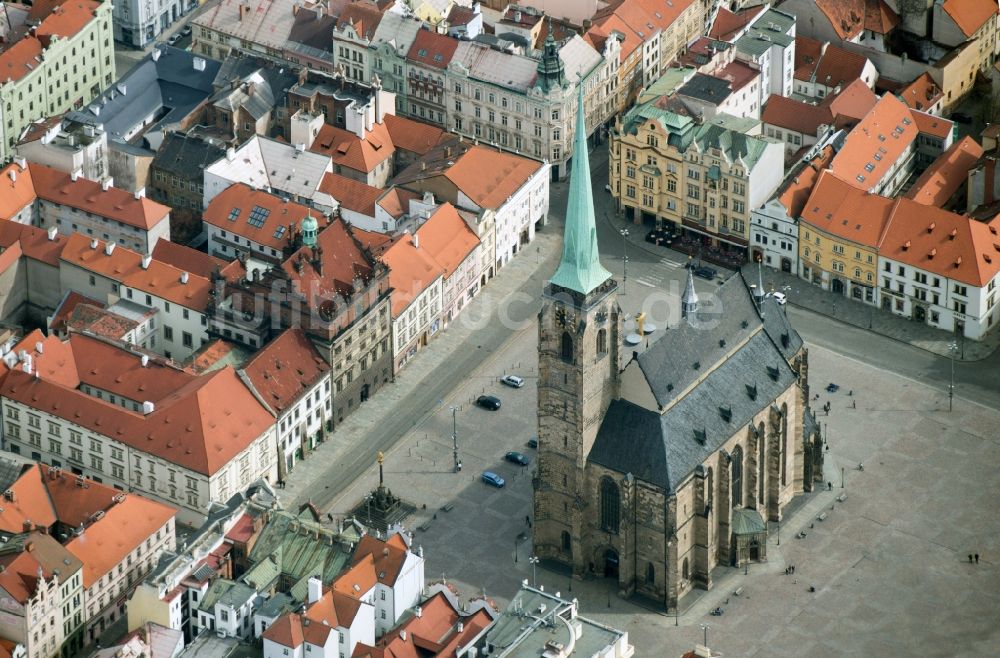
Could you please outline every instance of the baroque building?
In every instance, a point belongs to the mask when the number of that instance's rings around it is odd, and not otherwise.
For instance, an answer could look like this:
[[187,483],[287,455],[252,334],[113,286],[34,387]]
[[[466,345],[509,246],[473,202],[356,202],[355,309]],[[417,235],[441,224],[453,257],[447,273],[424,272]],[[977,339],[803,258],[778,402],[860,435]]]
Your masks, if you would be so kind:
[[[588,159],[576,158],[573,162],[562,261],[545,290],[539,321],[538,473],[534,482],[534,554],[571,567],[576,578],[600,575],[617,579],[622,595],[641,594],[675,610],[679,599],[693,587],[711,588],[713,567],[766,560],[768,523],[779,521],[792,498],[822,479],[822,447],[817,426],[808,405],[808,352],[774,300],[754,295],[741,276],[732,277],[715,291],[713,303],[700,306],[690,273],[682,302],[682,322],[642,351],[620,355],[622,320],[617,283],[599,261]],[[578,129],[576,147],[586,152],[584,132]]]

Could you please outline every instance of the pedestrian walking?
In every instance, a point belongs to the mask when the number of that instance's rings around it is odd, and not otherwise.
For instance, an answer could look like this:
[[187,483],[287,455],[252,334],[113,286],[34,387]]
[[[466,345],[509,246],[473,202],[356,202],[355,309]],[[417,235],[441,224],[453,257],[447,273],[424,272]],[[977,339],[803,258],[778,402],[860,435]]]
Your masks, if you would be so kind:
[[852,400],[852,409],[856,409],[856,401]]
[[525,518],[525,524],[530,527],[530,516],[526,515]]
[[968,560],[970,564],[973,563],[973,555],[971,554],[968,555]]
[[975,558],[975,563],[978,564],[979,564],[979,554],[977,553],[976,552],[974,556]]

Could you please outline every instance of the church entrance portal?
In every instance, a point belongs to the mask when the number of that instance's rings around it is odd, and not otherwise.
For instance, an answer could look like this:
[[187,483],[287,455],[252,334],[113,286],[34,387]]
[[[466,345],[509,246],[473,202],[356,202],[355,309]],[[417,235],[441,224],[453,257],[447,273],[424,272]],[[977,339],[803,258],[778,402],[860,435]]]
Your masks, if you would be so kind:
[[605,552],[604,577],[617,579],[619,572],[619,554],[613,549],[610,548]]

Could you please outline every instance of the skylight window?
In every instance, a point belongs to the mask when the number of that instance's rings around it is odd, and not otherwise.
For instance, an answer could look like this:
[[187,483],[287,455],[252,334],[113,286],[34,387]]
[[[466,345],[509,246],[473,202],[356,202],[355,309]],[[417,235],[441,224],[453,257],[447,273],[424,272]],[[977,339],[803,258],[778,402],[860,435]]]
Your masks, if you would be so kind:
[[257,228],[262,227],[271,211],[260,206],[254,206],[247,221],[250,226]]
[[858,182],[864,182],[865,180],[865,176],[861,175],[858,175],[856,178]]
[[228,218],[229,221],[235,221],[238,217],[240,213],[240,208],[233,207],[230,212]]
[[276,239],[281,239],[286,231],[286,227],[283,225],[279,225],[276,229],[273,236]]
[[425,57],[428,55],[428,51],[426,49],[422,48],[418,51],[418,56],[421,57]]
[[912,123],[910,119],[906,117],[905,116],[902,120],[902,122],[906,125],[911,125],[911,123]]
[[443,61],[443,55],[440,53],[438,53],[434,55],[434,61],[439,61],[437,62]]
[[865,165],[865,170],[870,173],[874,171],[874,165],[871,163],[869,163]]

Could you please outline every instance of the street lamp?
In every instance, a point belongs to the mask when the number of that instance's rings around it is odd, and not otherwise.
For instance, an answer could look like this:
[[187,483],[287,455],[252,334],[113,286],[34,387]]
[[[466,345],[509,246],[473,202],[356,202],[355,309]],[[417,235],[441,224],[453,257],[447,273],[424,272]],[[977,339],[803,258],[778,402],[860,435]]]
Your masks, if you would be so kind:
[[457,436],[457,407],[453,406],[449,408],[451,409],[453,417],[453,432],[452,436],[453,442],[453,464],[454,472],[458,472],[461,471],[461,463],[459,459]]
[[623,281],[627,281],[627,238],[629,234],[629,230],[627,228],[623,228],[619,231],[623,239]]
[[539,558],[533,555],[529,557],[529,562],[532,566],[532,586],[537,588],[536,571],[536,566],[539,562]]
[[949,412],[953,411],[953,402],[955,383],[954,371],[955,359],[955,355],[958,349],[957,341],[951,341],[948,345],[950,360],[950,373],[949,396]]
[[703,646],[708,647],[707,637],[707,633],[710,627],[707,623],[700,623],[700,627],[703,631]]
[[514,562],[517,563],[518,561],[518,540],[519,539],[515,538],[514,543]]

